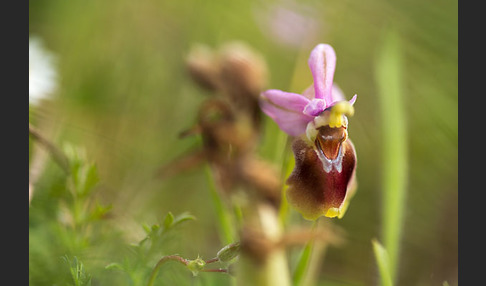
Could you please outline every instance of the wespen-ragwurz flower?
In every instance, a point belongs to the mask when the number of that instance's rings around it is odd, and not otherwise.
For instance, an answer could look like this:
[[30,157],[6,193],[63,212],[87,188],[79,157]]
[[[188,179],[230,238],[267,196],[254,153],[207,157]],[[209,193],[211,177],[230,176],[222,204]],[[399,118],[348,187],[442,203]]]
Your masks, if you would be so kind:
[[334,49],[328,44],[319,44],[312,50],[308,62],[314,80],[313,84],[301,94],[291,93],[273,89],[265,91],[261,94],[261,107],[264,113],[273,119],[284,132],[295,137],[292,147],[295,159],[295,167],[287,181],[288,186],[287,195],[289,203],[307,219],[314,220],[321,216],[341,218],[345,213],[350,199],[353,195],[357,187],[355,175],[357,162],[355,149],[348,136],[348,123],[347,116],[353,115],[356,95],[350,100],[346,101],[341,91],[333,82],[336,63],[336,57]]

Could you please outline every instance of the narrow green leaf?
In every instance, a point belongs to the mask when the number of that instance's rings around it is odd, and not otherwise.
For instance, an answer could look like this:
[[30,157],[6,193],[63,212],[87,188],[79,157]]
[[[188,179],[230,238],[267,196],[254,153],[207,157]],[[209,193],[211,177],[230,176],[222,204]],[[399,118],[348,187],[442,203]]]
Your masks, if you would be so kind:
[[151,232],[151,229],[147,224],[143,223],[142,226],[147,235]]
[[95,164],[89,164],[91,165],[86,165],[82,170],[84,174],[83,173],[82,187],[80,190],[80,195],[83,196],[88,196],[94,188],[98,183],[100,179],[98,175],[98,173],[97,168]]
[[393,284],[392,280],[390,264],[388,254],[385,248],[375,239],[373,239],[372,242],[374,252],[377,263],[379,270],[381,281],[381,285],[384,286],[392,286]]
[[168,212],[167,215],[166,214],[163,224],[165,230],[166,228],[166,230],[171,228],[173,224],[174,220],[174,217],[172,213],[170,212]]
[[[308,270],[308,268],[313,250],[315,241],[312,239],[307,242],[307,243],[301,253],[300,257],[293,275],[292,281],[294,286],[299,286],[302,282]],[[317,220],[313,222],[312,229],[314,232],[317,227]]]
[[293,275],[293,285],[297,286],[300,285],[307,271],[308,266],[311,256],[313,245],[313,241],[308,243],[307,243],[301,254],[297,265]]
[[[282,188],[282,192],[281,203],[279,209],[279,220],[284,227],[287,222],[288,215],[289,213],[290,207],[288,203],[286,193],[288,187],[285,183]],[[286,152],[288,153],[283,155],[287,157],[286,160],[284,160],[282,168],[282,180],[285,181],[289,176],[293,170],[293,169],[295,165],[295,159],[292,153],[290,152]]]
[[224,204],[216,188],[215,182],[212,177],[210,167],[206,164],[205,168],[205,172],[208,180],[210,193],[219,223],[219,227],[221,240],[224,244],[229,244],[234,242],[235,231],[231,215],[229,211]]
[[153,224],[155,225],[152,225],[151,230],[152,230],[151,232],[152,234],[157,232],[160,228],[161,227],[157,224]]
[[117,263],[111,263],[105,266],[106,271],[107,270],[118,270],[125,271],[124,267],[121,264]]
[[94,207],[94,208],[89,215],[88,221],[98,221],[104,218],[105,218],[106,214],[112,209],[112,205],[111,204],[106,206],[101,205],[97,200]]
[[78,286],[91,286],[91,274],[87,273],[82,262],[78,260],[76,256],[74,256],[72,260],[66,255],[62,258],[68,265],[70,269],[71,274],[73,281],[73,285]]
[[382,165],[382,193],[383,197],[382,204],[382,225],[383,243],[388,252],[391,277],[393,281],[399,258],[400,240],[403,224],[403,215],[406,203],[407,163],[407,139],[405,111],[403,97],[403,70],[400,36],[395,30],[388,30],[384,35],[384,39],[376,64],[376,77],[378,90],[381,119],[382,141],[381,151]]
[[193,220],[197,219],[196,218],[196,217],[188,213],[183,213],[174,218],[174,220],[172,226],[174,227],[186,221]]

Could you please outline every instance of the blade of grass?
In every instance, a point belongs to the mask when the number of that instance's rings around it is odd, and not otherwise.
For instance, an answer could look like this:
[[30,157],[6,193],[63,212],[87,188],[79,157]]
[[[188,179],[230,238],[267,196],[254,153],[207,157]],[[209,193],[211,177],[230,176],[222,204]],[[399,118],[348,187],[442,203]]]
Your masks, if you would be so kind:
[[381,281],[381,285],[384,286],[392,286],[393,284],[392,279],[389,259],[388,254],[385,248],[375,239],[373,239],[372,244],[375,256],[379,270]]
[[407,138],[403,100],[403,82],[400,38],[396,31],[391,30],[384,34],[384,41],[377,60],[375,73],[378,89],[380,112],[380,118],[382,134],[382,193],[383,197],[382,204],[382,227],[383,243],[387,250],[389,258],[389,265],[392,281],[396,279],[396,271],[399,258],[400,239],[403,225],[403,217],[406,201],[407,159]]
[[226,245],[235,242],[234,237],[235,231],[234,229],[230,212],[225,206],[218,192],[213,178],[211,172],[210,168],[206,163],[205,167],[205,171],[209,187],[210,193],[219,223],[219,228],[220,236],[222,243]]
[[[311,259],[311,255],[313,251],[314,243],[315,239],[311,239],[307,243],[302,251],[298,262],[295,269],[292,279],[293,284],[291,285],[297,286],[301,285],[302,282],[308,270],[308,266]],[[316,230],[317,226],[317,220],[313,221],[312,229],[313,233]]]

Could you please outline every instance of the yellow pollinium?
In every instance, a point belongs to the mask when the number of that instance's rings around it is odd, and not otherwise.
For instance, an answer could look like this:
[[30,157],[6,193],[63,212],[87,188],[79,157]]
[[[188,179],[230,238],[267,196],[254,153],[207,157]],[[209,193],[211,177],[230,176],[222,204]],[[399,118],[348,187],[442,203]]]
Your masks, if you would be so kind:
[[342,101],[335,104],[335,105],[331,107],[329,117],[329,125],[331,128],[342,127],[340,126],[345,126],[345,120],[343,115],[353,116],[354,112],[354,107],[347,101]]

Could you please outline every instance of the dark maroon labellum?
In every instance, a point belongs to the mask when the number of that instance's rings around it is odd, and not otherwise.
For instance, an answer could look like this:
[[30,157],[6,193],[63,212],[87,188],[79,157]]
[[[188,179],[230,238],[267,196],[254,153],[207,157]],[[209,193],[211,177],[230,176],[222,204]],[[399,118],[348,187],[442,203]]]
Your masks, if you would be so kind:
[[287,181],[289,188],[287,192],[287,196],[290,203],[307,219],[315,219],[323,215],[331,217],[337,216],[341,217],[344,211],[343,206],[349,192],[354,190],[356,184],[355,181],[356,156],[355,149],[351,141],[347,137],[346,130],[344,127],[336,128],[332,128],[328,126],[318,128],[318,134],[314,143],[316,145],[310,145],[302,139],[296,139],[292,146],[295,158],[295,166],[293,171]]

